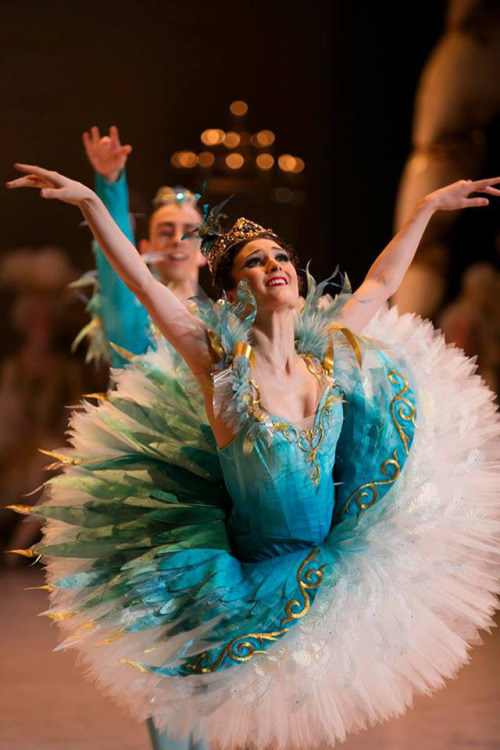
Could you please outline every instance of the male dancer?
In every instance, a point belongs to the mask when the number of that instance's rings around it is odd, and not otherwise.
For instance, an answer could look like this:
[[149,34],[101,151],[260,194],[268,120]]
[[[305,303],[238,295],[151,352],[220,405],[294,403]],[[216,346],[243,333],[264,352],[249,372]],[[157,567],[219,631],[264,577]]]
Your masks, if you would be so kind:
[[[190,237],[182,241],[183,236],[195,228],[201,222],[201,214],[196,204],[196,196],[184,187],[161,187],[156,194],[148,222],[148,238],[140,241],[138,250],[153,263],[158,276],[180,299],[185,300],[192,296],[197,284],[199,268],[206,262],[199,249],[199,239]],[[96,243],[93,243],[100,288],[100,313],[107,340],[134,354],[145,353],[150,343],[148,313],[115,273]],[[128,191],[125,168],[128,157],[132,150],[131,145],[121,145],[118,129],[112,126],[107,136],[101,137],[98,127],[93,127],[83,134],[83,143],[89,161],[95,171],[96,191],[117,224],[133,243],[134,238],[129,211]],[[125,359],[113,348],[111,355],[113,367],[123,366]]]

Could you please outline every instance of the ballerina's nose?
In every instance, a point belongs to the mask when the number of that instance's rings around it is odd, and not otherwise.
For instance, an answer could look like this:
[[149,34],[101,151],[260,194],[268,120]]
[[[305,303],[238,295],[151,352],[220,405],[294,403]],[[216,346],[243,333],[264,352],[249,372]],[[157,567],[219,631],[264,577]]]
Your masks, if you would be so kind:
[[268,270],[271,272],[281,268],[281,264],[278,259],[274,258],[276,257],[271,256],[268,261]]

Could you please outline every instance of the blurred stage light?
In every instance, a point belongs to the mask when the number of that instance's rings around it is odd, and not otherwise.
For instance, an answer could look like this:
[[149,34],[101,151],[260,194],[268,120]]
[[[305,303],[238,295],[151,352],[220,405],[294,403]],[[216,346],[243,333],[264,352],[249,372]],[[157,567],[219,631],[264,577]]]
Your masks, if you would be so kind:
[[225,135],[224,131],[220,129],[207,129],[203,131],[200,137],[202,142],[207,146],[213,146],[221,144],[224,141]]
[[225,161],[227,166],[231,169],[238,169],[242,167],[244,163],[244,158],[241,154],[235,153],[231,153],[225,157]]
[[215,160],[214,154],[208,151],[203,151],[198,156],[198,163],[200,166],[205,168],[210,167],[214,164]]
[[224,139],[224,145],[230,149],[238,147],[240,144],[241,139],[239,134],[233,131],[226,132]]
[[245,115],[248,111],[248,104],[241,100],[236,100],[231,103],[230,108],[231,113],[235,116],[241,116]]
[[284,154],[278,157],[278,164],[281,170],[287,172],[291,172],[295,171],[296,163],[296,158],[289,154]]
[[171,158],[171,162],[174,167],[181,168],[191,168],[195,167],[198,161],[198,157],[194,152],[190,151],[180,151],[173,154]]
[[276,188],[273,192],[273,196],[275,200],[281,203],[288,203],[293,200],[294,194],[292,190],[288,187],[283,186],[283,187]]
[[259,148],[269,147],[274,143],[275,139],[275,134],[270,130],[263,130],[255,134],[252,138],[252,144]]
[[269,170],[273,167],[275,160],[271,154],[267,153],[262,153],[256,156],[256,162],[259,169],[264,170]]

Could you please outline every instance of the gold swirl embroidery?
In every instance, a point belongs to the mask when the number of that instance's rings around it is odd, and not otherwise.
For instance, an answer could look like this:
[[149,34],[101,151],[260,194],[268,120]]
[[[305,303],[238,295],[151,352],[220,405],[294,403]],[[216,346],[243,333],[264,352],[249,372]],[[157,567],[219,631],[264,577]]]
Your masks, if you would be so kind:
[[[349,511],[352,502],[355,502],[359,510],[359,514],[368,508],[374,505],[378,498],[378,493],[377,486],[391,484],[399,477],[401,469],[397,456],[397,450],[393,451],[392,458],[383,461],[380,468],[382,473],[387,476],[392,469],[392,474],[387,480],[379,480],[363,484],[352,493],[346,501],[341,511],[341,516]],[[370,497],[371,494],[371,498],[368,502],[363,502],[364,498]]]
[[247,405],[247,410],[248,414],[256,419],[260,422],[264,422],[266,417],[264,410],[261,404],[261,400],[260,389],[257,383],[251,378],[247,380],[254,390],[255,395],[253,399],[251,399]]
[[[266,653],[261,649],[257,648],[257,645],[263,646],[264,641],[274,641],[290,629],[284,628],[268,633],[253,633],[235,637],[223,649],[213,664],[209,664],[210,654],[206,651],[198,655],[193,663],[185,665],[187,668],[200,673],[211,673],[218,669],[226,657],[235,662],[243,662],[247,661],[257,654]],[[292,600],[288,602],[285,608],[286,617],[282,618],[281,625],[303,617],[310,610],[310,598],[308,591],[316,588],[322,583],[324,566],[304,572],[307,565],[314,561],[320,551],[315,547],[301,564],[297,572],[297,580],[299,588],[304,600],[302,604],[297,600]],[[291,611],[297,607],[302,607],[298,612]]]
[[262,646],[265,641],[274,641],[289,629],[286,628],[279,631],[268,633],[248,634],[234,638],[221,652],[216,660],[213,664],[209,664],[210,654],[206,651],[198,655],[194,663],[185,665],[187,668],[202,673],[209,673],[213,672],[219,668],[226,656],[234,662],[244,662],[249,660],[256,654],[266,653],[265,651],[257,648],[249,639],[254,639]]
[[275,428],[281,430],[284,437],[289,441],[295,436],[298,448],[306,454],[306,462],[313,464],[310,473],[310,478],[317,486],[321,473],[320,467],[316,460],[317,453],[323,441],[325,433],[325,427],[323,420],[325,416],[331,417],[331,408],[333,401],[333,393],[330,392],[324,402],[316,424],[312,428],[306,429],[297,428],[293,423],[283,422],[275,422]]
[[[302,575],[305,567],[312,562],[318,553],[318,549],[314,549],[306,559],[302,563],[297,574],[297,580],[300,591],[304,599],[303,605],[297,600],[292,600],[286,604],[285,610],[287,617],[283,618],[280,624],[283,625],[293,620],[302,618],[310,609],[310,598],[307,591],[316,588],[322,583],[323,577],[324,564],[317,569],[307,571],[302,579]],[[292,612],[293,608],[302,607],[298,612]]]
[[[312,464],[310,475],[311,480],[318,485],[321,472],[316,460],[316,456],[325,435],[325,426],[323,422],[325,416],[330,417],[333,400],[332,385],[332,379],[320,362],[310,355],[304,354],[302,356],[310,372],[324,385],[328,383],[330,388],[330,392],[325,400],[320,412],[315,418],[316,423],[312,428],[306,429],[299,428],[290,421],[274,421],[274,430],[281,430],[284,437],[289,441],[296,437],[298,448],[306,454],[306,462]],[[253,379],[248,378],[256,396],[247,403],[247,412],[260,422],[264,422],[269,415],[266,410],[262,407],[260,389],[258,385]]]
[[390,409],[393,422],[400,437],[407,456],[409,452],[410,437],[405,430],[406,425],[403,422],[408,422],[412,424],[416,427],[415,415],[416,411],[414,406],[409,399],[405,397],[409,390],[409,385],[406,379],[395,368],[390,368],[388,378],[391,384],[399,386],[402,380],[403,387],[393,398],[390,405]]

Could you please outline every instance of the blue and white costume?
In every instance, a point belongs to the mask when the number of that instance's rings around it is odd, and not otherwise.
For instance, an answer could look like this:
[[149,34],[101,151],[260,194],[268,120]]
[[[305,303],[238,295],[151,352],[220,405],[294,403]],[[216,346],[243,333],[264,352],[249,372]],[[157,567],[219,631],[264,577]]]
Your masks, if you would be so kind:
[[252,372],[250,299],[243,283],[235,305],[200,302],[195,313],[204,323],[218,360],[213,372],[214,409],[234,428],[236,438],[219,450],[206,417],[202,390],[184,363],[164,342],[116,372],[116,387],[97,407],[85,402],[71,417],[71,447],[54,454],[65,470],[46,484],[45,502],[34,510],[46,519],[43,542],[32,553],[44,556],[51,593],[49,616],[58,621],[63,635],[61,648],[75,647],[92,678],[139,720],[150,716],[173,736],[200,735],[228,750],[236,746],[296,750],[334,744],[355,731],[403,713],[416,693],[433,693],[467,661],[470,646],[479,642],[479,630],[491,628],[500,574],[500,424],[491,392],[474,372],[476,366],[422,319],[383,308],[358,337],[336,325],[337,315],[351,293],[346,289],[325,307],[322,303],[311,276],[304,310],[296,315],[296,349],[322,384],[321,398],[309,423],[294,423],[265,411]]

